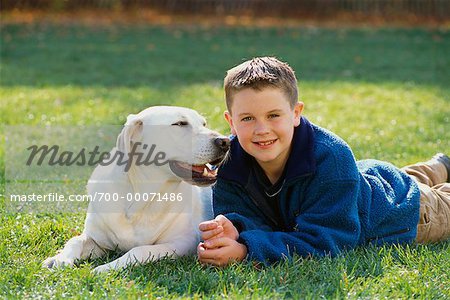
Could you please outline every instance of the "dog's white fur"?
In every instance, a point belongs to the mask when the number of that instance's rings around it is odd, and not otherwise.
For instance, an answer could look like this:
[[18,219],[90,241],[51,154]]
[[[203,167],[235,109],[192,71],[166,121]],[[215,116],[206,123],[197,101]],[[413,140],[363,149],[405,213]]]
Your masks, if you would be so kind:
[[[172,172],[167,164],[158,167],[153,164],[148,166],[133,165],[126,173],[123,166],[113,163],[107,166],[97,166],[87,184],[88,193],[93,197],[100,194],[111,198],[115,197],[119,201],[91,201],[89,205],[83,233],[69,240],[63,249],[57,255],[47,258],[43,263],[44,267],[72,266],[76,260],[101,257],[109,250],[127,251],[123,256],[109,263],[96,267],[94,271],[99,272],[115,269],[138,263],[140,264],[167,256],[181,256],[194,252],[199,240],[198,224],[205,219],[200,196],[200,188],[183,181]],[[111,150],[111,156],[117,151],[129,153],[134,143],[139,142],[143,153],[142,145],[156,145],[156,151],[164,152],[167,159],[185,162],[192,164],[204,164],[218,159],[223,155],[214,144],[214,140],[221,135],[205,127],[205,120],[194,110],[179,107],[157,106],[146,109],[136,115],[130,115],[117,141],[117,146]],[[129,197],[135,194],[157,193],[153,201],[128,201]],[[182,201],[156,201],[165,195],[179,195]]]

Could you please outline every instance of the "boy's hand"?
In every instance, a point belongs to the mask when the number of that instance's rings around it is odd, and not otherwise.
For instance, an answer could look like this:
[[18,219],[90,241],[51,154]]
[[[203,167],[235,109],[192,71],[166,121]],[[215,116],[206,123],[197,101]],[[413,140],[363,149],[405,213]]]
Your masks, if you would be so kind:
[[243,260],[246,256],[248,251],[246,246],[237,242],[237,241],[227,237],[220,237],[218,238],[211,239],[203,243],[199,243],[197,248],[198,258],[201,263],[211,264],[218,266],[225,266],[234,261],[239,262]]
[[206,221],[199,224],[199,229],[201,232],[201,239],[205,241],[214,238],[225,237],[229,238],[233,240],[237,240],[239,236],[239,232],[235,227],[232,222],[222,215],[218,215],[214,220]]

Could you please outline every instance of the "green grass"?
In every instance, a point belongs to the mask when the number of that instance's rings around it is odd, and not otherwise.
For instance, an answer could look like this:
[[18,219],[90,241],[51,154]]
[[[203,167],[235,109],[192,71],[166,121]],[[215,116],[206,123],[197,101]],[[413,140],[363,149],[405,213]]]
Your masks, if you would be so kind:
[[[211,127],[225,133],[229,131],[222,117],[224,107],[221,81],[227,69],[245,59],[258,55],[275,55],[290,63],[298,74],[301,100],[306,104],[305,115],[314,122],[337,133],[349,143],[358,159],[373,158],[388,160],[399,166],[426,159],[438,151],[450,151],[450,31],[437,29],[345,28],[331,29],[307,27],[289,28],[207,28],[196,26],[175,27],[129,26],[90,27],[74,23],[57,25],[35,23],[27,25],[1,25],[1,83],[0,90],[1,146],[5,145],[4,136],[8,125],[90,125],[123,124],[127,115],[156,104],[182,105],[196,109],[206,116]],[[3,196],[0,201],[0,298],[145,298],[211,298],[414,298],[433,299],[450,297],[450,242],[424,246],[418,245],[362,248],[347,252],[336,258],[310,259],[299,258],[270,267],[258,267],[246,262],[223,269],[202,266],[192,257],[163,261],[107,274],[93,275],[90,270],[108,259],[84,262],[74,269],[57,270],[53,272],[39,268],[41,261],[61,248],[68,239],[82,231],[84,213],[12,213],[7,210]],[[0,147],[1,194],[5,194],[5,150]]]

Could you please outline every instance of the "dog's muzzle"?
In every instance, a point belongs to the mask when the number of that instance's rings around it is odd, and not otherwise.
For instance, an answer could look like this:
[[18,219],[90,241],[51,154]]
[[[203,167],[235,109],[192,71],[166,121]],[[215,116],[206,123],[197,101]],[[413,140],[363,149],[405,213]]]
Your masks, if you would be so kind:
[[230,139],[226,137],[219,137],[214,139],[214,144],[218,149],[218,157],[212,161],[206,162],[203,164],[191,164],[179,161],[169,161],[169,165],[172,172],[183,180],[191,184],[201,186],[207,186],[216,182],[217,176],[218,165],[220,165],[226,156],[230,147]]

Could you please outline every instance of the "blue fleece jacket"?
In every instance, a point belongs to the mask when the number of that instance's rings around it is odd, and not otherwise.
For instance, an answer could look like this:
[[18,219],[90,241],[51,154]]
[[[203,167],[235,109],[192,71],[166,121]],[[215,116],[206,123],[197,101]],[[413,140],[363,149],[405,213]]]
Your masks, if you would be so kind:
[[248,258],[267,263],[276,262],[285,257],[290,258],[295,253],[301,256],[318,255],[335,255],[344,249],[350,249],[362,244],[410,242],[415,239],[419,213],[419,204],[420,193],[417,185],[411,177],[389,163],[373,160],[356,161],[349,146],[336,135],[309,122],[306,118],[302,117],[300,126],[295,128],[290,156],[286,165],[285,180],[279,196],[280,220],[273,219],[258,197],[250,181],[252,159],[239,144],[237,137],[232,139],[229,159],[219,169],[217,182],[213,189],[213,207],[215,215],[222,214],[232,221],[240,233],[238,241],[246,245],[248,250]]

